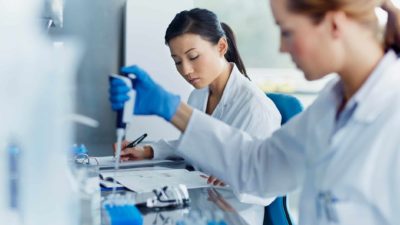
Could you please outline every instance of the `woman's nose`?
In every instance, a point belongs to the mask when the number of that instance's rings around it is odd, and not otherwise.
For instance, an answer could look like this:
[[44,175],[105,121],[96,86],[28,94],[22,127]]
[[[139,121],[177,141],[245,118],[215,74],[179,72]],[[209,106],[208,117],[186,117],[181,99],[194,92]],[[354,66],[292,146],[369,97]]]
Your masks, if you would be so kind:
[[189,64],[191,63],[182,63],[182,74],[185,76],[191,76],[189,75],[193,73],[193,67]]

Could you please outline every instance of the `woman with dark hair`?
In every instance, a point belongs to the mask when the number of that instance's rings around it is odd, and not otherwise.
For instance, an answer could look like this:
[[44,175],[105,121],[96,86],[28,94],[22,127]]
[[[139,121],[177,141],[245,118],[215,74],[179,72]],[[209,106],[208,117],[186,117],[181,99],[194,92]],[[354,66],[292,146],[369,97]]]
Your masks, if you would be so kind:
[[[260,138],[266,138],[274,131],[280,127],[281,117],[273,102],[265,96],[265,94],[248,79],[244,65],[237,49],[234,34],[228,25],[219,22],[217,16],[210,10],[196,8],[191,10],[178,13],[168,27],[165,36],[165,43],[169,48],[177,69],[184,79],[195,87],[188,100],[190,106],[226,123]],[[152,159],[162,159],[175,156],[178,140],[174,141],[161,140],[153,144],[129,148],[124,148],[129,142],[125,141],[122,146],[121,160]],[[223,183],[211,176],[208,181],[217,185]],[[270,204],[270,199],[262,200],[260,204]]]
[[[395,38],[390,42],[386,42],[389,48],[385,48],[375,10],[385,1],[381,0],[270,0],[274,18],[281,31],[281,42],[280,51],[290,54],[294,63],[301,69],[308,80],[316,80],[334,72],[338,75],[324,88],[312,105],[287,123],[270,137],[263,140],[257,139],[246,133],[228,126],[198,111],[179,101],[179,97],[168,92],[155,83],[145,71],[136,66],[126,67],[122,72],[135,74],[136,101],[147,102],[151,91],[151,100],[162,107],[156,108],[152,105],[136,104],[135,114],[155,114],[168,120],[183,132],[177,150],[186,157],[204,167],[205,170],[228,182],[234,189],[266,197],[284,195],[293,190],[302,189],[299,211],[301,225],[364,224],[372,225],[391,224],[399,224],[400,192],[400,141],[399,137],[400,123],[400,58],[390,46],[397,44]],[[399,32],[400,27],[388,23],[387,28],[392,37],[396,37]],[[389,18],[396,18],[396,11],[388,10]],[[127,95],[120,91],[119,95]]]

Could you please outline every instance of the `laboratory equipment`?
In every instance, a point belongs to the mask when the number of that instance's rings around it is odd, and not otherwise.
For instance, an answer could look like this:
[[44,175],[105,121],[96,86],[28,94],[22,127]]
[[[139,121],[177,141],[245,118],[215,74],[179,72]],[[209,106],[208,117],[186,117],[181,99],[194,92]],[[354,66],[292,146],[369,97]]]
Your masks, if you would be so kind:
[[124,225],[128,224],[133,225],[143,225],[143,218],[140,212],[135,205],[135,199],[133,195],[129,193],[125,195],[118,194],[114,194],[108,195],[102,205],[102,209],[105,213],[105,224],[110,225]]
[[176,186],[166,186],[159,189],[153,189],[154,196],[149,198],[144,202],[136,205],[141,208],[144,212],[148,210],[153,211],[151,210],[171,209],[184,208],[189,206],[190,202],[189,193],[187,188],[184,184],[180,184]]
[[86,165],[76,164],[72,169],[78,190],[76,194],[79,198],[80,213],[78,217],[79,219],[79,224],[83,225],[84,224],[97,225],[101,225],[101,197],[100,184],[98,176],[99,172],[98,167],[94,166]]
[[9,201],[9,205],[11,209],[18,210],[19,208],[19,201],[20,179],[20,154],[21,152],[19,147],[16,143],[12,143],[7,147],[8,153],[8,162],[9,184],[9,194],[10,192]]
[[[128,88],[127,97],[129,98],[123,103],[123,107],[117,111],[116,134],[117,138],[117,142],[115,158],[114,173],[114,178],[116,177],[116,174],[119,168],[121,150],[122,146],[122,141],[125,136],[125,132],[126,126],[131,120],[133,113],[135,101],[135,93],[132,87],[132,79],[136,79],[134,75],[130,74],[128,76],[124,76],[115,74],[110,74],[110,82],[113,83],[122,81]],[[116,190],[116,185],[114,185],[113,190],[114,195]],[[116,184],[116,178],[113,183]]]
[[[153,80],[148,73],[137,65],[123,67],[120,71],[131,76],[134,74],[135,78],[134,84],[135,82],[134,88],[137,94],[137,98],[135,100],[135,109],[130,112],[139,115],[158,115],[168,121],[171,121],[177,110],[180,104],[180,96],[169,92],[155,82]],[[132,88],[131,84],[118,80],[112,80],[110,83],[110,100],[112,105],[112,109],[119,112],[123,107],[125,103],[129,99],[129,92]]]
[[61,28],[63,27],[64,13],[64,0],[45,0],[44,3],[44,9],[42,13],[42,18],[44,21],[48,30],[51,27],[57,27]]
[[[0,143],[0,219],[9,225],[21,224],[28,225],[45,224],[74,225],[78,224],[78,200],[74,193],[67,158],[67,150],[70,145],[72,133],[71,125],[64,120],[72,111],[73,101],[71,91],[78,58],[76,53],[70,45],[63,48],[56,48],[47,36],[40,24],[41,12],[44,0],[14,0],[12,1],[2,1],[0,27],[0,60],[3,64],[0,68],[0,103],[4,106],[1,111]],[[12,154],[12,157],[7,157],[7,146],[17,142],[21,154]],[[10,207],[9,196],[15,196],[15,207]],[[7,165],[18,165],[18,170],[8,170]],[[18,174],[16,179],[9,179],[9,174]],[[18,184],[18,189],[10,188],[13,184]],[[13,219],[16,214],[20,219]],[[16,209],[18,213],[12,213]]]
[[111,194],[107,196],[102,205],[102,209],[105,215],[105,223],[110,225],[129,224],[143,224],[142,212],[144,214],[155,212],[168,211],[172,210],[179,212],[180,218],[189,212],[188,208],[190,203],[189,193],[185,185],[178,185],[176,186],[166,186],[152,191],[154,195],[147,198],[140,202],[137,202],[137,195],[132,193],[120,194]]
[[90,164],[90,158],[88,154],[88,151],[85,145],[83,144],[77,145],[79,144],[74,144],[72,147],[72,152],[73,158],[75,162],[76,163],[82,165],[86,165]]

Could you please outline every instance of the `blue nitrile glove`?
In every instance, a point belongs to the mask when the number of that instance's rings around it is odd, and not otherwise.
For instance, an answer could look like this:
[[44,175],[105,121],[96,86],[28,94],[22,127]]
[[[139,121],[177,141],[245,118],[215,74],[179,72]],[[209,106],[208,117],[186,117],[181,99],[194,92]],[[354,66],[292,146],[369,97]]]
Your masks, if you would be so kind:
[[[134,111],[133,113],[137,115],[157,115],[162,117],[169,122],[175,114],[180,104],[180,97],[169,92],[153,81],[146,71],[135,65],[134,66],[124,67],[120,71],[127,74],[133,74],[137,77],[132,82],[132,86],[136,91],[136,95]],[[117,110],[122,109],[124,102],[130,98],[127,95],[129,89],[124,82],[118,79],[112,79],[110,83],[110,100],[112,104],[112,109]]]

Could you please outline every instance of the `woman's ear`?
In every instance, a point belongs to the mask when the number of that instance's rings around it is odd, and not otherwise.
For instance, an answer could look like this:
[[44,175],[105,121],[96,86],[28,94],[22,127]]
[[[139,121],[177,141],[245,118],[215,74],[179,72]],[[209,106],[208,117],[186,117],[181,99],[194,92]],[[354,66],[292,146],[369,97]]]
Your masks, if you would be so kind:
[[343,25],[344,23],[347,19],[347,17],[344,12],[340,11],[336,11],[328,13],[330,14],[327,16],[330,17],[331,33],[332,37],[336,39],[337,38],[341,36],[343,32],[344,25]]
[[221,56],[225,56],[225,55],[227,52],[229,48],[227,40],[225,37],[221,37],[218,42],[217,44],[218,50]]

